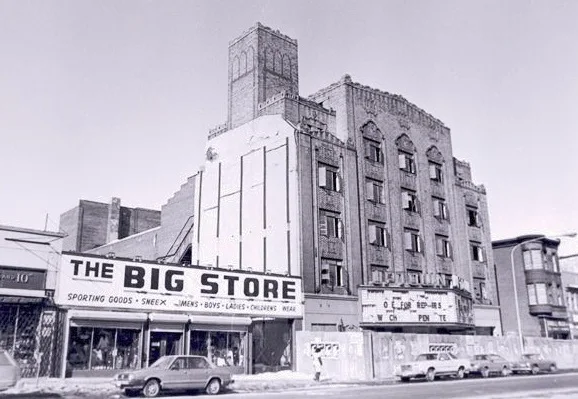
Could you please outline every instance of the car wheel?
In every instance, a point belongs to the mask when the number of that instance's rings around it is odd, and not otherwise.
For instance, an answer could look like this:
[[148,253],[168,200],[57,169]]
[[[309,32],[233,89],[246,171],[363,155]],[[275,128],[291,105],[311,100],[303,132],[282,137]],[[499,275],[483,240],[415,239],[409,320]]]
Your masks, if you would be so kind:
[[481,376],[484,378],[488,378],[490,375],[490,371],[488,367],[486,367],[481,370]]
[[512,372],[508,369],[509,368],[505,366],[505,367],[502,368],[501,373],[502,377],[506,377],[510,375],[511,373]]
[[410,377],[400,377],[401,381],[404,382],[408,382],[410,381]]
[[154,397],[158,396],[161,390],[160,381],[156,379],[152,379],[148,380],[143,389],[143,393],[145,397]]
[[426,380],[432,382],[430,381],[434,381],[435,377],[435,369],[433,368],[429,368],[426,374]]
[[539,365],[533,365],[531,369],[531,374],[535,375],[539,373],[540,369],[538,366]]
[[208,395],[215,395],[219,393],[221,389],[221,383],[219,379],[218,378],[214,378],[209,381],[209,382],[206,387],[205,390]]
[[552,373],[555,373],[557,370],[557,368],[555,364],[551,364],[553,365],[550,365],[549,371]]
[[460,367],[457,372],[456,377],[458,379],[463,379],[465,375],[465,371],[464,367]]

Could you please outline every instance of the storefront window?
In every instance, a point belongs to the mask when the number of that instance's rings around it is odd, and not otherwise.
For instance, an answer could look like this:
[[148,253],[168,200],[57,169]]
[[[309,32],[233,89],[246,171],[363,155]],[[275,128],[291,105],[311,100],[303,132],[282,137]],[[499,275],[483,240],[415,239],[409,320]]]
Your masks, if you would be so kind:
[[140,337],[140,330],[126,329],[82,327],[71,327],[68,352],[68,362],[71,369],[76,370],[109,370],[114,369],[137,368],[139,361],[138,356],[138,352]]
[[253,325],[253,369],[255,373],[277,371],[291,368],[291,352],[292,340],[291,325],[289,321],[285,320],[267,320],[259,322],[257,320]]
[[155,331],[150,334],[149,363],[150,365],[163,356],[181,354],[182,340],[182,333],[163,331]]
[[216,366],[235,366],[244,367],[246,356],[245,340],[246,332],[232,332],[208,331],[192,330],[190,340],[190,354],[205,356]]
[[38,338],[37,332],[40,318],[40,307],[29,305],[17,305],[5,304],[0,307],[0,349],[6,350],[12,354],[20,366],[22,376],[27,377],[31,377],[35,375],[36,369],[36,360],[34,356],[37,350]]

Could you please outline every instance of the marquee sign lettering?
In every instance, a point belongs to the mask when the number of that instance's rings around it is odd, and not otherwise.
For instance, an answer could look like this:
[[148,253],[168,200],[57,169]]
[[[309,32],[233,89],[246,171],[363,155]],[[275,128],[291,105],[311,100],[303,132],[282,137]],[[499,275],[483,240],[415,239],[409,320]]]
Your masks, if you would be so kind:
[[100,257],[91,257],[68,254],[63,254],[55,302],[60,305],[105,308],[135,309],[147,311],[173,311],[180,312],[270,316],[288,318],[303,316],[301,283],[300,279],[295,277],[259,274],[237,271],[136,262]]
[[462,296],[451,290],[428,291],[421,289],[404,290],[385,288],[381,289],[365,288],[360,288],[362,311],[362,323],[412,323],[425,324],[429,323],[442,324],[450,323],[473,324],[473,310],[471,298]]

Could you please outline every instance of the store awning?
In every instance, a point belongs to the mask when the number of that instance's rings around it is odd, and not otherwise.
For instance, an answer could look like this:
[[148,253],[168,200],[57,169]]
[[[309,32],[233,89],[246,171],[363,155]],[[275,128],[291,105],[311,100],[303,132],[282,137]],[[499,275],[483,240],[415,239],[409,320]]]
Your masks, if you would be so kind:
[[148,315],[145,313],[130,312],[110,311],[102,311],[80,310],[68,310],[68,317],[71,319],[79,319],[102,320],[125,321],[133,321],[143,322],[147,320]]
[[249,325],[252,323],[252,319],[249,317],[225,316],[226,315],[220,316],[196,315],[191,315],[189,318],[192,323],[197,324],[206,324],[245,325]]
[[158,313],[151,313],[147,316],[151,322],[157,322],[180,323],[188,323],[190,316],[185,314]]
[[7,296],[29,298],[42,298],[46,297],[46,290],[34,290],[20,289],[4,288],[0,288],[0,296]]

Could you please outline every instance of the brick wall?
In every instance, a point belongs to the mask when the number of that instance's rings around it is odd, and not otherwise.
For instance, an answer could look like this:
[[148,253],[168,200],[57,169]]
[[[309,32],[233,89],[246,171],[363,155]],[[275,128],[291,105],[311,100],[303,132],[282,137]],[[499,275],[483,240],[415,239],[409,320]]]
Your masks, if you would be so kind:
[[291,92],[298,93],[298,74],[297,41],[258,23],[238,38],[232,41],[229,46],[229,86],[228,127],[234,128],[253,119],[257,116],[258,104],[270,97],[284,90]]
[[83,252],[102,245],[106,243],[108,223],[108,204],[82,200],[80,202],[80,240],[77,250]]
[[[336,111],[335,135],[341,140],[354,143],[357,150],[357,164],[360,171],[344,184],[351,187],[354,181],[359,193],[361,252],[358,264],[362,264],[363,283],[369,283],[371,278],[371,263],[387,265],[390,271],[405,271],[408,267],[430,273],[440,272],[457,275],[470,282],[470,288],[473,293],[473,268],[483,275],[488,294],[483,306],[497,305],[486,194],[483,187],[472,184],[470,166],[466,162],[454,161],[451,144],[451,133],[441,122],[401,97],[352,82],[347,75],[338,82],[312,95],[310,99]],[[390,248],[378,253],[368,241],[368,219],[384,222],[391,235]],[[374,179],[384,183],[385,207],[377,206],[366,199],[366,178]],[[423,241],[423,253],[413,254],[406,251],[403,232],[407,228],[418,230]],[[481,227],[474,229],[467,227],[465,195],[473,197],[480,216]],[[402,210],[402,189],[410,189],[416,192],[420,205],[420,212],[413,213]],[[385,159],[382,164],[365,159],[365,148],[368,139],[380,144]],[[416,166],[416,175],[408,174],[400,170],[398,156],[400,150],[413,153]],[[443,259],[436,255],[436,235],[447,236],[452,245],[452,258]],[[444,199],[448,207],[449,221],[439,221],[434,216],[433,197]],[[485,249],[485,261],[475,266],[471,260],[470,240],[477,240]],[[429,173],[430,160],[442,165],[443,183],[432,182]],[[495,325],[499,331],[499,319]]]
[[63,250],[68,251],[76,251],[78,243],[79,237],[79,216],[80,208],[81,207],[77,206],[62,214],[61,213],[59,224],[59,230],[65,233],[66,235],[63,239]]
[[[194,204],[195,196],[195,185],[197,175],[188,178],[186,182],[181,187],[162,207],[161,214],[161,228],[158,234],[158,256],[164,256],[169,254],[168,252],[175,241],[179,237],[179,241],[175,244],[171,253],[176,251],[180,241],[184,240],[178,255],[191,243],[191,233],[186,238],[185,235],[189,228],[194,222],[191,217],[195,214]],[[178,257],[168,257],[167,261],[178,261]]]
[[60,218],[60,229],[68,234],[64,242],[64,250],[83,252],[103,245],[109,242],[124,238],[150,229],[160,225],[160,211],[141,208],[130,208],[120,206],[120,199],[114,197],[110,204],[84,200],[80,200],[78,206],[62,214]]
[[[517,334],[518,330],[517,325],[516,311],[510,253],[512,246],[496,248],[493,249],[494,260],[496,265],[499,294],[503,328],[504,334]],[[516,281],[516,289],[518,296],[518,300],[522,330],[522,335],[531,336],[540,336],[541,332],[538,318],[530,315],[529,308],[528,295],[526,285],[526,278],[523,263],[522,251],[518,248],[514,255]]]

